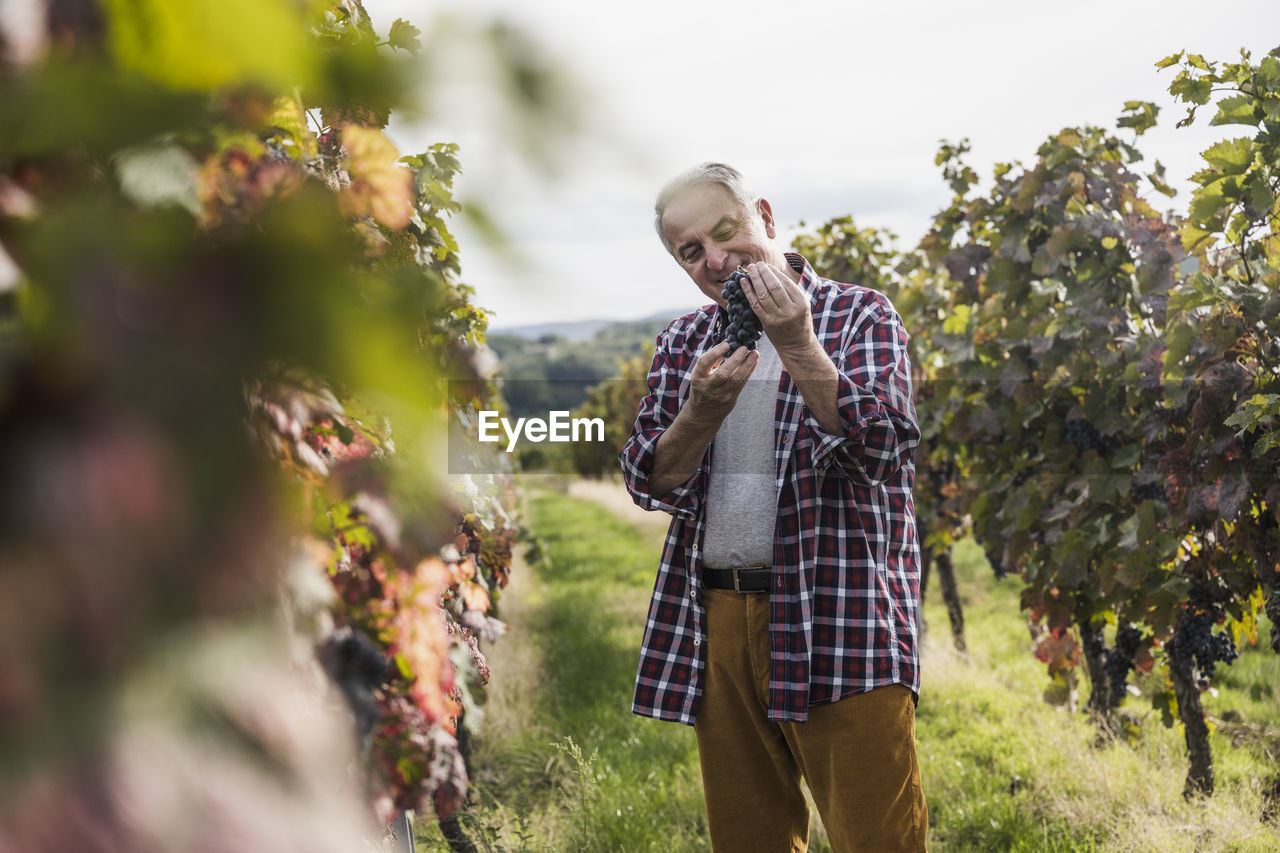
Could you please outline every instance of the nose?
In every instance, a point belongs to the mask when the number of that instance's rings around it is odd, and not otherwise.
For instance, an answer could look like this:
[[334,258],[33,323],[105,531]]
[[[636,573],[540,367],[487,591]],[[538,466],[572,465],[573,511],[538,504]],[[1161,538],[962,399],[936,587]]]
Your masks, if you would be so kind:
[[728,260],[728,253],[725,251],[714,246],[708,246],[705,251],[705,262],[707,270],[711,273],[718,274],[724,270]]

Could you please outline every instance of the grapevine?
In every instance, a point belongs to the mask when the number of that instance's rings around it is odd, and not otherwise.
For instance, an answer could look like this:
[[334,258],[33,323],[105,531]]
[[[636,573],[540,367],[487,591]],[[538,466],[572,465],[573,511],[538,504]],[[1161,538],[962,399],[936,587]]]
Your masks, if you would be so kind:
[[[1089,705],[1103,719],[1123,696],[1131,670],[1161,662],[1168,687],[1150,697],[1169,725],[1175,707],[1186,730],[1189,760],[1187,792],[1212,792],[1211,759],[1200,696],[1217,667],[1236,658],[1236,624],[1253,624],[1264,602],[1275,612],[1280,545],[1276,522],[1280,496],[1280,348],[1275,330],[1275,292],[1280,286],[1274,177],[1280,165],[1280,119],[1269,107],[1280,94],[1279,48],[1260,62],[1217,63],[1178,53],[1157,65],[1179,67],[1169,91],[1188,105],[1187,124],[1216,91],[1229,94],[1217,104],[1214,124],[1246,126],[1251,134],[1208,148],[1188,215],[1161,214],[1144,198],[1144,189],[1170,194],[1159,167],[1144,180],[1136,144],[1100,128],[1066,128],[1045,140],[1033,164],[997,164],[991,190],[977,193],[978,174],[962,161],[968,142],[943,145],[936,160],[955,196],[914,251],[888,257],[845,218],[797,241],[803,252],[814,248],[823,273],[876,287],[889,294],[910,328],[922,451],[917,456],[917,505],[930,549],[945,548],[966,531],[981,545],[998,573],[1019,573],[1038,657],[1053,678],[1072,686],[1081,660],[1094,683]],[[1117,124],[1139,134],[1155,124],[1156,106],[1132,101]],[[1182,591],[1212,578],[1212,602],[1187,601]],[[1119,623],[1114,649],[1104,650],[1098,625]]]
[[[417,30],[401,20],[380,40],[360,0],[314,3],[139,0],[32,15],[39,51],[7,67],[0,105],[0,233],[6,273],[0,305],[0,455],[8,486],[0,515],[1,596],[22,618],[4,621],[1,667],[29,688],[5,704],[0,740],[14,760],[0,777],[5,803],[0,847],[86,849],[105,838],[121,849],[197,844],[170,834],[173,812],[218,820],[248,849],[280,849],[280,833],[259,818],[269,810],[300,850],[355,850],[397,808],[451,814],[467,793],[460,737],[489,672],[481,646],[503,631],[494,609],[511,564],[514,496],[500,474],[456,496],[426,461],[448,413],[498,403],[483,357],[487,313],[472,304],[445,218],[461,209],[452,196],[458,147],[444,142],[403,158],[383,128],[406,94],[403,51],[418,50]],[[124,771],[158,791],[190,766],[201,770],[173,789],[172,811],[91,792],[124,791],[115,754],[138,755]],[[255,641],[233,670],[211,667],[195,653],[245,637]],[[42,797],[84,820],[59,822],[30,798],[27,769],[47,780]],[[174,673],[153,696],[138,686],[165,665]],[[41,499],[49,482],[62,483],[67,500]],[[121,710],[122,698],[141,694],[146,707]]]

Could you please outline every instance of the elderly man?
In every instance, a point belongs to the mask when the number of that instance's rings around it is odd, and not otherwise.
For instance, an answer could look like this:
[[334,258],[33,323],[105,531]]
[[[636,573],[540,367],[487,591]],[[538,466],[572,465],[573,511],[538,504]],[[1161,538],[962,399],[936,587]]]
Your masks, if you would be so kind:
[[[728,853],[805,850],[810,816],[799,782],[806,780],[835,851],[924,851],[927,817],[914,744],[914,711],[919,689],[918,618],[919,553],[911,492],[918,432],[911,391],[906,331],[889,301],[876,291],[821,279],[802,256],[781,251],[771,205],[752,194],[736,169],[708,162],[674,177],[658,195],[655,223],[663,244],[712,304],[677,319],[659,336],[644,401],[620,458],[627,487],[639,506],[672,514],[641,651],[633,709],[638,714],[695,725],[713,848]],[[750,276],[741,286],[765,333],[755,350],[723,340],[727,323],[725,282],[739,268]]]

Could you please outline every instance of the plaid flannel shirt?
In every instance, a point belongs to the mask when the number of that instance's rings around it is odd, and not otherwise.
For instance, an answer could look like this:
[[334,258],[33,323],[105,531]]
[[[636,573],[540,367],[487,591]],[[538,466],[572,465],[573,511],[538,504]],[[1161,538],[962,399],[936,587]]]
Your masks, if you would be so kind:
[[[770,606],[771,668],[768,716],[775,720],[805,721],[809,707],[897,682],[919,694],[918,628],[919,554],[912,496],[914,469],[912,453],[920,440],[911,390],[906,331],[888,299],[874,290],[820,279],[802,256],[787,253],[810,300],[816,336],[839,370],[837,403],[843,434],[827,433],[810,412],[786,370],[780,378],[775,420],[777,508]],[[705,616],[700,589],[700,550],[705,528],[704,506],[714,440],[692,478],[664,495],[652,495],[648,484],[658,438],[673,421],[688,394],[690,370],[702,353],[720,339],[724,317],[714,303],[673,321],[657,339],[646,395],[620,457],[626,487],[639,506],[672,514],[644,633],[632,710],[640,715],[692,724],[696,716],[705,664]]]

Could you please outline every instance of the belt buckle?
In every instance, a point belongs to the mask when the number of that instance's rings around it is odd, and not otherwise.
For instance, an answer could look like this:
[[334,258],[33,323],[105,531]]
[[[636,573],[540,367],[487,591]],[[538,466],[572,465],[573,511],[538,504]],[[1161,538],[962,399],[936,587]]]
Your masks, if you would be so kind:
[[767,567],[762,564],[758,565],[746,566],[731,570],[734,584],[734,591],[740,594],[744,594],[752,591],[745,591],[741,589],[740,582],[740,572],[762,569]]

